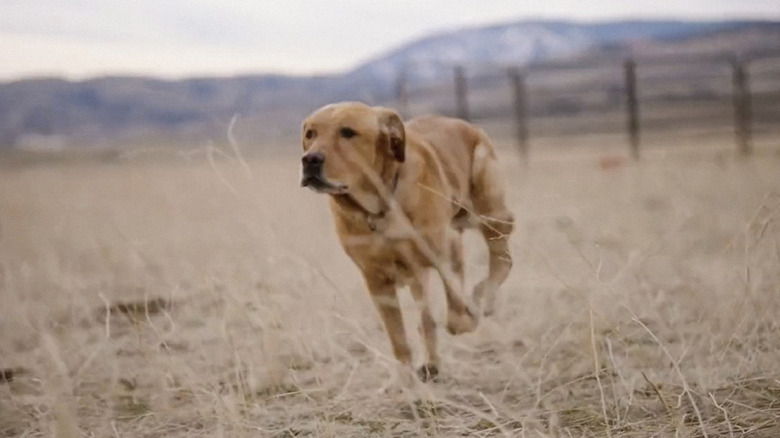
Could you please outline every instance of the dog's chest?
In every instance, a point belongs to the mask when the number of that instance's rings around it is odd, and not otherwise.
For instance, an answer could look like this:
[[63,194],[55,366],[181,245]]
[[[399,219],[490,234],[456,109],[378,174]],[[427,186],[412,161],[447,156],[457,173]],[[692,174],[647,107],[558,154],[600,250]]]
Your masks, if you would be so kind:
[[350,226],[342,228],[345,233],[339,233],[341,242],[348,255],[362,268],[379,269],[383,271],[388,275],[396,278],[409,276],[411,264],[419,263],[420,256],[410,232],[409,226],[392,213],[381,216],[366,217],[368,216],[350,218]]
[[356,213],[341,217],[341,229],[343,234],[355,235],[358,236],[372,247],[380,247],[387,244],[391,244],[401,239],[405,239],[409,238],[408,229],[408,218],[405,222],[398,213],[388,212],[380,214],[370,214],[362,212],[354,212]]

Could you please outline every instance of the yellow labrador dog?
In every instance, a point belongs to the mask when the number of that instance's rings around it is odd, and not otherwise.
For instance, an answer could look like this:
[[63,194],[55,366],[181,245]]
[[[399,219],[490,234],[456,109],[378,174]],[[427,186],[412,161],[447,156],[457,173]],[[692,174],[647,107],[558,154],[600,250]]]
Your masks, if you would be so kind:
[[421,333],[427,352],[425,362],[417,374],[424,381],[438,374],[436,323],[431,314],[428,302],[428,278],[430,271],[437,271],[444,282],[448,307],[446,327],[451,334],[465,333],[476,329],[478,313],[464,298],[462,231],[469,226],[479,226],[489,249],[489,273],[474,289],[475,304],[487,314],[492,313],[497,289],[507,278],[512,264],[507,241],[513,228],[513,216],[505,205],[504,191],[493,146],[484,132],[464,121],[436,116],[424,116],[404,123],[394,110],[353,102],[330,104],[314,112],[302,123],[302,186],[330,196],[330,205],[337,233],[344,250],[362,272],[370,294],[387,331],[394,355],[405,366],[411,366],[411,352],[405,336],[402,317],[396,293],[398,288],[407,284],[421,311]]

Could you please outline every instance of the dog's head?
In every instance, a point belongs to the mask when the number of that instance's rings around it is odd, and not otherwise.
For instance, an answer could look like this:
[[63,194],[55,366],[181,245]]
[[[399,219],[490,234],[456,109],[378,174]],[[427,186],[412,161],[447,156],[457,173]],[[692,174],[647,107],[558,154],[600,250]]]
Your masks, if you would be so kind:
[[302,127],[302,144],[303,148],[301,185],[321,193],[336,194],[345,194],[367,184],[366,172],[373,172],[382,179],[401,162],[405,160],[405,132],[403,123],[399,115],[392,110],[380,107],[372,107],[356,102],[345,102],[328,105],[317,110],[304,120]]

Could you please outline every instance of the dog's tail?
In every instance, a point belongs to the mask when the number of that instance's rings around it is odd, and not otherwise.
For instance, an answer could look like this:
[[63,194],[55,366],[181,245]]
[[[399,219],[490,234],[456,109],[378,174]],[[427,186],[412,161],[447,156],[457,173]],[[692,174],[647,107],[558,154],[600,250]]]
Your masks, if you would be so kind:
[[471,197],[481,232],[486,242],[489,252],[489,271],[486,277],[475,286],[474,293],[475,298],[483,309],[485,314],[491,314],[494,310],[497,289],[506,279],[512,267],[512,260],[507,242],[514,227],[514,219],[512,214],[506,206],[504,185],[499,172],[499,164],[495,149],[486,133],[480,129],[479,141],[473,151]]

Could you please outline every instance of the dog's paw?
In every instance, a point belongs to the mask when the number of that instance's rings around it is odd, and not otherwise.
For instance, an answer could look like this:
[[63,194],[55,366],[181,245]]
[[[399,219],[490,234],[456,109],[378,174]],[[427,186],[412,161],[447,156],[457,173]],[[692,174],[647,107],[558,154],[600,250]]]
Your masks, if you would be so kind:
[[481,309],[481,314],[485,316],[490,316],[494,314],[497,291],[498,287],[486,279],[481,281],[474,287],[473,294],[474,300],[477,308]]
[[453,335],[457,335],[474,331],[478,325],[478,319],[475,312],[470,307],[466,307],[464,311],[456,312],[451,310],[448,312],[447,331]]
[[395,367],[391,368],[391,372],[389,377],[385,382],[383,386],[378,390],[377,394],[382,394],[395,396],[403,394],[408,391],[413,389],[420,385],[419,381],[415,377],[415,372],[412,366],[409,364],[398,363]]
[[423,382],[434,381],[438,380],[439,371],[437,365],[433,364],[423,364],[417,371],[417,375],[419,379]]

